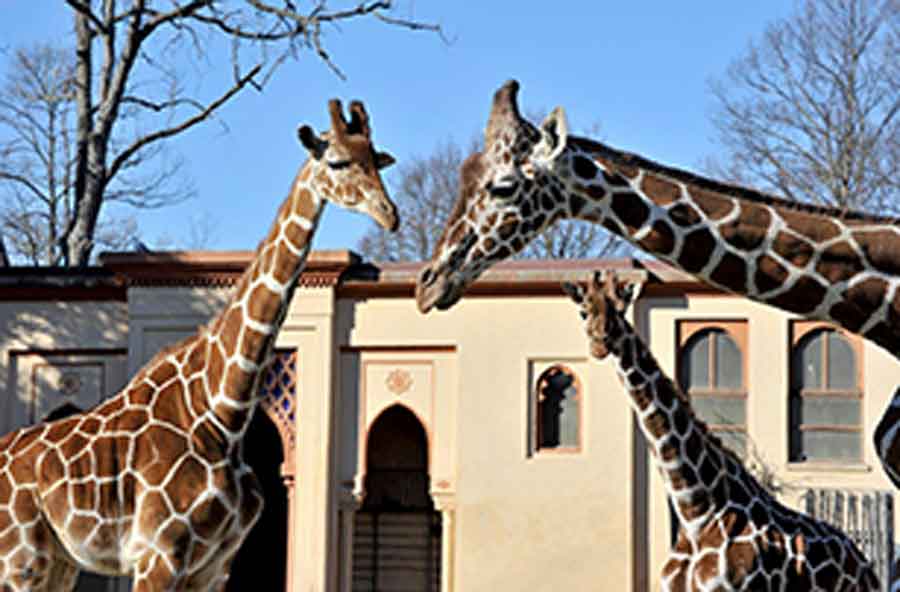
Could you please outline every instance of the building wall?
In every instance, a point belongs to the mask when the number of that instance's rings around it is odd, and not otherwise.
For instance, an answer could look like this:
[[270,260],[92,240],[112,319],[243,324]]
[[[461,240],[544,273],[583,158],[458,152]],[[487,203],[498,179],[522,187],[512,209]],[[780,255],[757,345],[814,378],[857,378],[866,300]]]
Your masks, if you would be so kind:
[[[780,497],[782,502],[796,508],[800,507],[799,495],[809,487],[895,490],[884,474],[872,443],[874,428],[900,382],[900,367],[889,354],[874,345],[864,344],[862,353],[863,375],[863,462],[850,464],[830,464],[788,463],[788,437],[789,431],[788,402],[790,374],[789,326],[795,317],[739,297],[706,294],[677,298],[654,298],[643,301],[639,314],[649,330],[649,343],[661,366],[674,377],[677,352],[676,326],[679,320],[747,320],[749,332],[747,346],[747,413],[748,433],[755,443],[762,458],[777,474],[777,479],[790,488]],[[650,580],[658,591],[658,573],[668,553],[669,518],[662,481],[652,465],[649,490],[650,554]],[[900,525],[900,518],[895,511],[895,533]]]
[[[458,397],[455,470],[445,474],[453,498],[455,547],[451,578],[454,590],[591,590],[601,582],[616,582],[623,590],[632,588],[632,443],[630,418],[611,365],[588,360],[584,331],[576,309],[566,298],[478,298],[464,300],[450,311],[420,315],[411,299],[373,299],[340,303],[338,325],[343,327],[347,345],[364,350],[393,351],[408,358],[455,357],[457,391],[439,388],[439,397]],[[578,373],[584,387],[581,451],[573,453],[532,453],[529,446],[531,385],[542,368],[553,362],[563,362]],[[347,420],[339,437],[354,438],[357,433]],[[455,348],[452,354],[428,354],[440,347]],[[352,467],[340,467],[343,481],[349,477]],[[445,440],[432,437],[432,445],[445,446]],[[422,350],[418,353],[403,352],[405,347]],[[359,459],[343,459],[352,464]]]

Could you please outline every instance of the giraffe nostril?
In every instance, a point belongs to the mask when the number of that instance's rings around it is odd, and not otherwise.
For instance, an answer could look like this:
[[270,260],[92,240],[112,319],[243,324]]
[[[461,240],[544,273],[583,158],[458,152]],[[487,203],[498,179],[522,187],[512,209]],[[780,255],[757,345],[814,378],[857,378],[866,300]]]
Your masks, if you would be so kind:
[[425,285],[429,285],[433,282],[435,277],[430,267],[426,266],[423,270],[420,275],[420,283]]

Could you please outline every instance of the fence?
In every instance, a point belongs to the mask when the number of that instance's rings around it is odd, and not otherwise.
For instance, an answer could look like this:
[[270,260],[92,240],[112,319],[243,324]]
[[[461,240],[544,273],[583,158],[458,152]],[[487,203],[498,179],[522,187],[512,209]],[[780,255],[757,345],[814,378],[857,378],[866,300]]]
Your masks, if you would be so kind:
[[835,526],[849,536],[869,559],[873,561],[875,570],[884,590],[890,589],[894,551],[893,512],[893,495],[892,491],[867,490],[825,489],[808,489],[802,496],[806,511],[810,516]]

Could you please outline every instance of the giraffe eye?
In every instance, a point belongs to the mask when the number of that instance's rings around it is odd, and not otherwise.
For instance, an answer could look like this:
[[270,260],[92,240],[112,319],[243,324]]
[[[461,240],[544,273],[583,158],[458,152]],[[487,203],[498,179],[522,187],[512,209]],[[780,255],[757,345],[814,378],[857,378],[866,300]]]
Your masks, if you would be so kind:
[[332,161],[327,163],[330,168],[334,170],[347,169],[352,163],[352,161],[348,159],[349,160]]

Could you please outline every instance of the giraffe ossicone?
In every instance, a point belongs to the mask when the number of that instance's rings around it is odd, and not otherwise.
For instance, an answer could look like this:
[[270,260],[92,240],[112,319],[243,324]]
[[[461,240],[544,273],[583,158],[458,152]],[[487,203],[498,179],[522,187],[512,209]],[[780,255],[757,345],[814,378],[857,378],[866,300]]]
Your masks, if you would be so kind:
[[677,520],[678,537],[662,570],[662,588],[667,591],[700,592],[706,590],[820,592],[843,590],[859,592],[878,590],[880,585],[869,561],[846,535],[835,528],[781,505],[753,476],[738,457],[697,418],[688,399],[658,365],[652,353],[625,316],[633,295],[633,285],[619,280],[614,272],[598,273],[584,286],[564,283],[564,290],[577,305],[585,322],[592,356],[600,360],[612,355],[618,375],[663,482]]
[[268,233],[222,311],[194,335],[156,354],[119,393],[92,409],[67,418],[14,431],[0,439],[0,589],[12,592],[65,592],[73,589],[79,568],[109,575],[131,575],[134,592],[170,590],[224,591],[234,555],[260,515],[263,503],[260,486],[242,455],[242,440],[259,402],[259,383],[309,253],[311,241],[326,201],[367,214],[388,231],[397,228],[398,214],[384,187],[378,170],[394,162],[390,155],[374,150],[369,119],[362,102],[351,102],[347,121],[339,100],[329,101],[331,130],[319,136],[308,126],[299,127],[298,137],[311,156],[301,168]]

